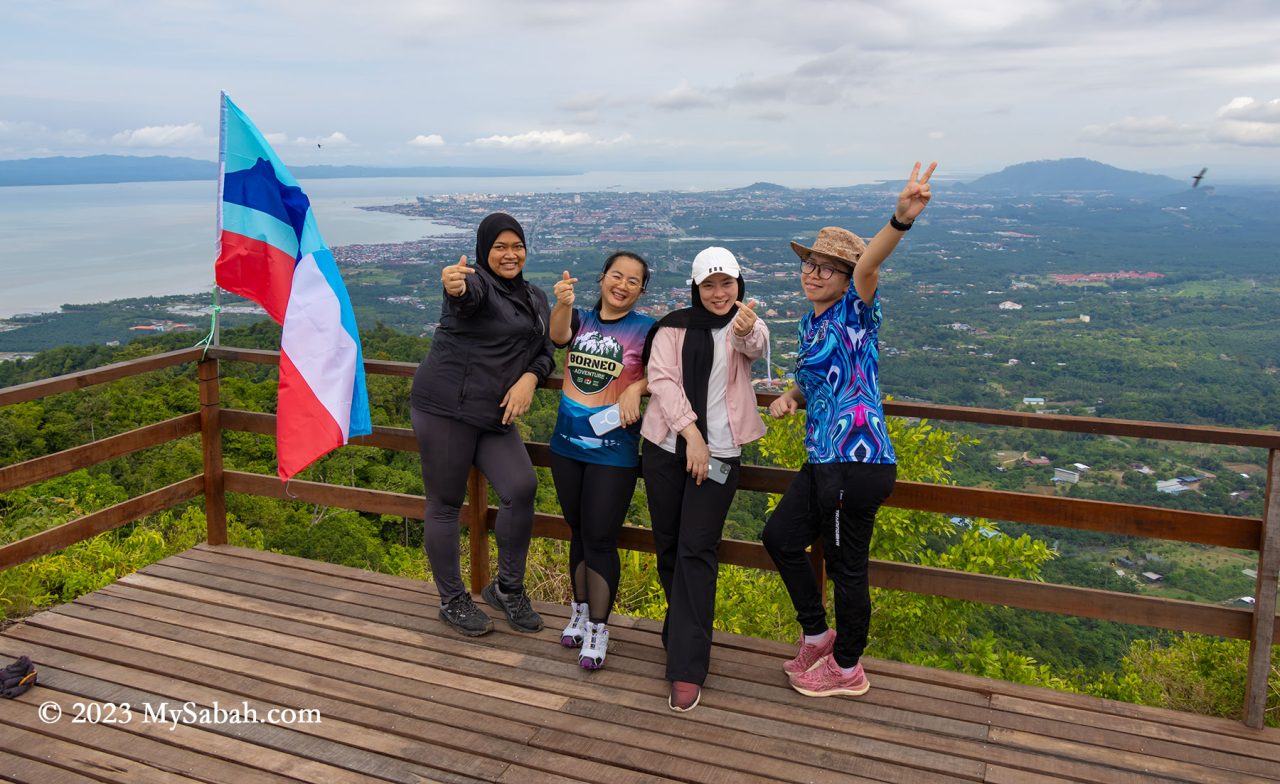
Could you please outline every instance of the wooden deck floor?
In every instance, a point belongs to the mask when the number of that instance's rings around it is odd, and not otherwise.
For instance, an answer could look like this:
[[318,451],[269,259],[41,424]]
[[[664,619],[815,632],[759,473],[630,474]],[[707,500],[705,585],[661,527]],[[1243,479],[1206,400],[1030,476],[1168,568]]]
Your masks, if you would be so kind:
[[[873,688],[864,698],[808,699],[790,690],[779,666],[792,650],[786,645],[719,633],[702,705],[687,716],[668,711],[657,624],[615,617],[607,669],[588,674],[557,641],[564,608],[539,605],[552,628],[535,635],[517,635],[500,622],[495,634],[467,640],[442,627],[431,585],[247,549],[199,546],[80,599],[27,619],[0,634],[0,657],[30,654],[40,667],[40,686],[15,701],[0,700],[0,779],[30,782],[359,782],[370,781],[628,782],[672,780],[694,782],[1013,782],[1280,781],[1280,730],[1253,731],[1236,722],[1131,706],[889,662],[867,661]],[[223,710],[251,707],[262,720],[273,707],[319,710],[320,723],[186,723],[216,702]],[[176,710],[189,701],[193,708],[176,725],[154,721],[162,703]],[[129,723],[73,722],[74,715],[124,717],[122,704],[129,704]],[[40,722],[40,706],[51,701],[62,707],[61,721]]]

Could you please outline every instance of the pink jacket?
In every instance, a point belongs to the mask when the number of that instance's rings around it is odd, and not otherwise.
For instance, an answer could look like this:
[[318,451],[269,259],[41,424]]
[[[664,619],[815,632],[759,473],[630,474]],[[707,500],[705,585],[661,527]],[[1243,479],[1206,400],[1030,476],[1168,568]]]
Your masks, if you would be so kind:
[[[681,359],[685,330],[680,328],[663,328],[654,338],[647,370],[648,389],[650,398],[641,426],[641,434],[648,441],[660,445],[672,431],[677,433],[697,419],[684,392]],[[726,398],[730,431],[737,447],[752,442],[765,434],[766,428],[757,408],[750,372],[752,362],[764,355],[769,338],[768,330],[763,320],[757,320],[747,337],[738,337],[731,328],[727,332],[728,361],[726,384]]]

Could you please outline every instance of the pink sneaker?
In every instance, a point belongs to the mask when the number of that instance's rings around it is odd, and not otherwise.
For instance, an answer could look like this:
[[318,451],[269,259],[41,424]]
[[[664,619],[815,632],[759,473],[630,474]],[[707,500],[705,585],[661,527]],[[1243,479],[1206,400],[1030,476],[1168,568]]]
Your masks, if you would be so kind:
[[803,633],[799,642],[799,650],[797,655],[783,664],[783,670],[790,676],[794,676],[812,669],[825,657],[832,653],[836,633],[834,629],[828,629],[818,643],[805,643]]
[[817,666],[810,670],[791,677],[792,686],[796,691],[807,696],[823,697],[844,695],[859,696],[869,691],[869,682],[860,663],[847,676],[836,662],[834,656],[827,656]]

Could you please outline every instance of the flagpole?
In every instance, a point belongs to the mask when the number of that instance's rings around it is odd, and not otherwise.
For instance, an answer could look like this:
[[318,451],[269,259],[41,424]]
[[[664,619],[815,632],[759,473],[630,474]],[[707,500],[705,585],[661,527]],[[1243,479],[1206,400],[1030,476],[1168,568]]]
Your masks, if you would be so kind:
[[[217,194],[217,220],[215,244],[216,251],[215,260],[220,256],[223,221],[222,204],[223,206],[227,126],[227,95],[225,91],[220,91],[219,108],[219,148]],[[220,346],[221,322],[219,315],[221,310],[220,301],[220,289],[217,283],[215,274],[215,281],[213,289],[213,335],[212,343],[216,346]]]

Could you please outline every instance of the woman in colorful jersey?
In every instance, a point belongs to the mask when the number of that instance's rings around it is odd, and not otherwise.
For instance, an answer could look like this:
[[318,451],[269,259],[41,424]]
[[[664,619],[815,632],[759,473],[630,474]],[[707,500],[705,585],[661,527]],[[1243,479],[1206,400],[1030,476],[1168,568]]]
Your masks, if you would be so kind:
[[563,388],[556,426],[550,443],[552,475],[565,519],[571,530],[569,571],[573,592],[570,621],[561,634],[562,645],[579,648],[579,664],[588,670],[603,667],[608,645],[607,624],[621,575],[617,541],[638,478],[640,399],[646,388],[641,354],[653,319],[633,311],[651,276],[647,264],[639,255],[620,251],[607,259],[600,277],[600,298],[592,309],[574,308],[576,280],[566,271],[552,289],[557,301],[550,315],[550,335],[556,346],[569,346],[565,360]]
[[667,654],[666,674],[670,684],[669,708],[683,712],[696,708],[709,666],[718,565],[717,550],[728,510],[739,481],[741,447],[761,437],[765,432],[751,383],[751,363],[766,354],[769,330],[756,316],[751,303],[743,303],[744,283],[736,258],[725,248],[711,247],[697,254],[692,269],[692,307],[670,312],[655,326],[646,355],[649,401],[642,424],[643,445],[642,462],[661,584],[669,604],[662,634]]
[[[802,260],[801,285],[814,310],[800,320],[796,384],[770,406],[770,414],[778,419],[806,407],[806,449],[808,458],[765,526],[761,537],[788,590],[803,632],[797,656],[782,665],[796,691],[809,696],[862,695],[870,686],[859,660],[867,642],[871,606],[867,574],[876,511],[892,491],[896,478],[896,457],[887,433],[878,379],[878,331],[882,320],[878,286],[879,268],[932,198],[929,183],[936,161],[921,175],[918,161],[897,201],[893,216],[868,245],[854,233],[835,227],[822,228],[812,248],[790,243]],[[821,586],[804,549],[820,538],[834,593],[836,630],[827,627]]]

